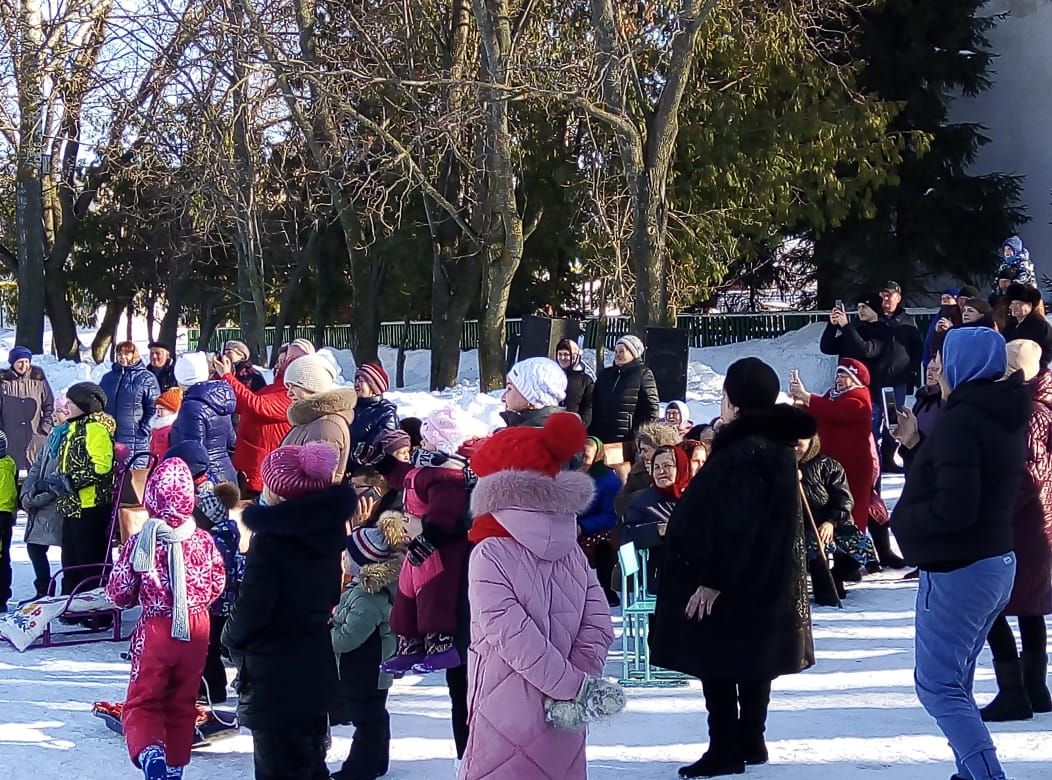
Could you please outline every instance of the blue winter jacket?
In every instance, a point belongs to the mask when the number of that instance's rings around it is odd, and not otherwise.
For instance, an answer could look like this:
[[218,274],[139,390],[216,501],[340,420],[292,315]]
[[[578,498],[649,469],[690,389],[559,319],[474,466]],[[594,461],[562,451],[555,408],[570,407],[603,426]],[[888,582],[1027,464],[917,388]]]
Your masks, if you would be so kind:
[[592,502],[589,506],[578,518],[578,523],[584,536],[590,536],[594,534],[614,529],[617,525],[618,517],[614,504],[615,500],[622,488],[622,484],[617,474],[607,467],[598,468],[594,467],[589,473],[595,483],[596,491]]
[[362,465],[362,457],[369,446],[373,444],[379,435],[386,430],[395,430],[398,426],[397,408],[392,402],[380,397],[358,398],[354,413],[354,418],[350,426],[352,449],[351,465]]
[[228,384],[222,381],[207,381],[193,386],[186,391],[182,405],[170,432],[169,442],[170,448],[185,441],[197,441],[206,448],[209,458],[209,477],[214,482],[230,482],[237,485],[237,476],[230,457],[230,451],[236,442],[232,418],[236,408],[236,396]]
[[104,375],[99,383],[106,395],[107,401],[105,411],[116,420],[117,427],[114,441],[127,445],[132,453],[148,452],[151,435],[150,424],[155,412],[155,403],[161,392],[157,380],[141,360],[134,365],[124,366],[114,363],[111,371]]

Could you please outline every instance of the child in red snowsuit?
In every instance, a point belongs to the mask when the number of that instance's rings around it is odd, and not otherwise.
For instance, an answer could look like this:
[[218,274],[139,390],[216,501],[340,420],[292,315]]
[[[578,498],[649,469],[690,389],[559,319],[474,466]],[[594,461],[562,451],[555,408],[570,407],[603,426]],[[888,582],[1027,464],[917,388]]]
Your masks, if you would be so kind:
[[132,670],[121,721],[131,759],[148,780],[182,777],[182,768],[189,763],[197,714],[196,701],[209,643],[209,607],[225,589],[224,563],[209,533],[196,527],[192,519],[195,502],[194,481],[185,462],[174,458],[158,464],[144,490],[144,503],[150,518],[139,533],[131,537],[123,547],[107,587],[107,595],[121,609],[142,605],[141,617],[131,639]]

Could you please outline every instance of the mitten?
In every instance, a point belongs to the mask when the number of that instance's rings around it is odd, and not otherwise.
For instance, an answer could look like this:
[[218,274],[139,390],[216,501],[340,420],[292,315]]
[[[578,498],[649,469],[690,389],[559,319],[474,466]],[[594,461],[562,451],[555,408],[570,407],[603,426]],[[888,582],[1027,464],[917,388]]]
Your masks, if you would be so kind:
[[545,698],[545,708],[547,720],[558,728],[569,730],[582,730],[590,724],[613,717],[625,708],[625,695],[620,685],[597,677],[587,676],[575,698],[569,701],[561,701]]
[[411,565],[417,566],[421,566],[435,550],[434,545],[422,534],[415,537],[409,544],[407,551],[407,556]]

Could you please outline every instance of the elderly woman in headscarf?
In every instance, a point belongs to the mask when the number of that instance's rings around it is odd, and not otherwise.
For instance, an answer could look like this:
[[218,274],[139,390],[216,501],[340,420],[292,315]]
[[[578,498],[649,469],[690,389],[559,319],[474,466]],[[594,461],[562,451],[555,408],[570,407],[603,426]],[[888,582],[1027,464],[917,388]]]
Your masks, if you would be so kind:
[[556,359],[566,375],[567,383],[565,398],[561,406],[568,411],[577,413],[586,427],[592,422],[592,405],[595,377],[590,367],[584,362],[580,347],[575,340],[564,338],[558,342],[556,350]]
[[662,562],[664,541],[668,523],[674,509],[691,481],[690,461],[686,451],[677,446],[664,446],[657,449],[651,460],[651,486],[635,497],[630,504],[622,526],[622,542],[634,542],[637,549],[649,550],[648,573],[652,585],[656,585]]

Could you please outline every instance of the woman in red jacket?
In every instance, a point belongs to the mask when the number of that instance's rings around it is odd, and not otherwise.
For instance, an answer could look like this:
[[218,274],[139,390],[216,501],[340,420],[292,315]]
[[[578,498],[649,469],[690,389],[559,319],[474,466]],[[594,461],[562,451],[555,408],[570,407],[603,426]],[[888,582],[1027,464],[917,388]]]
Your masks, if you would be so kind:
[[790,395],[801,405],[806,407],[817,421],[822,453],[839,462],[845,469],[854,503],[852,512],[855,525],[864,533],[867,529],[870,505],[877,474],[877,470],[871,426],[872,404],[869,390],[870,374],[864,363],[851,358],[842,358],[836,370],[834,385],[824,396],[810,394],[797,377],[790,385]]

